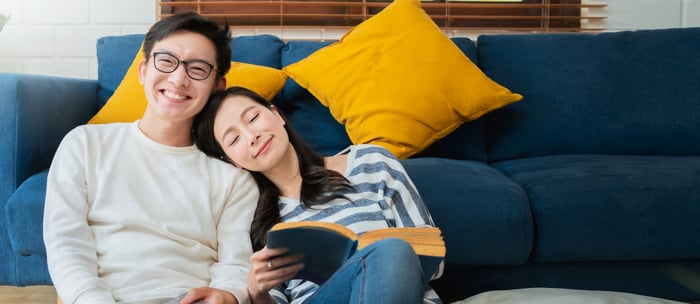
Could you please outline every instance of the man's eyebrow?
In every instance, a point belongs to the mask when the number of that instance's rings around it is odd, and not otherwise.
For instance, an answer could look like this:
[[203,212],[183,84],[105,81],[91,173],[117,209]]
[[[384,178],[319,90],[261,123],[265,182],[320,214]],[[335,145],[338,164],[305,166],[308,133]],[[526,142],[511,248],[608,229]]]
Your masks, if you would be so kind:
[[181,61],[188,62],[196,61],[203,62],[214,65],[214,64],[211,63],[211,61],[200,57],[184,59],[179,57],[172,52],[168,50],[164,49],[157,49],[159,50],[153,49],[152,53],[158,52],[159,53],[165,53],[174,57]]

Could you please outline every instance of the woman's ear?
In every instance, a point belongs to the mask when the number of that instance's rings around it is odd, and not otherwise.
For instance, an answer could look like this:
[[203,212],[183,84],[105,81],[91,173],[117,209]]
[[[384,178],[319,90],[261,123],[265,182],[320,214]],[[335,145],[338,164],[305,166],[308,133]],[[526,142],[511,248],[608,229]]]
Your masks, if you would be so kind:
[[281,125],[286,125],[286,121],[282,116],[278,109],[275,105],[271,105],[270,108],[270,110],[274,113],[276,118],[283,124]]

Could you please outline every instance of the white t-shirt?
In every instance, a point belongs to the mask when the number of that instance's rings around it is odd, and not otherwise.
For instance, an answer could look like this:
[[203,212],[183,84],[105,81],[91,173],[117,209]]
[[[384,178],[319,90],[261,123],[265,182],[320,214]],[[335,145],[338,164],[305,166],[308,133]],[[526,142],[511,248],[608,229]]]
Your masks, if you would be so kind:
[[99,125],[79,126],[66,135],[59,147],[49,170],[44,218],[44,237],[50,274],[60,298],[66,303],[158,303],[181,294],[194,287],[207,286],[228,290],[242,303],[248,302],[246,283],[251,249],[249,231],[258,196],[257,187],[250,174],[231,165],[206,156],[193,145],[188,147],[171,147],[152,141],[141,132],[137,122]]

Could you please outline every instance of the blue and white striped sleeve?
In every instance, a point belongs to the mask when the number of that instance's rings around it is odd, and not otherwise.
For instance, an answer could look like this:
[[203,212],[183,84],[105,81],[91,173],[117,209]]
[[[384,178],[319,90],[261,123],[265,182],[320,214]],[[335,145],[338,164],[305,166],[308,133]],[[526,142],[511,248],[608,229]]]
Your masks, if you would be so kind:
[[403,166],[394,155],[383,147],[372,145],[359,145],[357,152],[357,158],[363,162],[371,164],[370,170],[374,171],[373,179],[383,179],[385,200],[389,203],[395,217],[397,227],[422,227],[435,226],[432,218],[418,191]]

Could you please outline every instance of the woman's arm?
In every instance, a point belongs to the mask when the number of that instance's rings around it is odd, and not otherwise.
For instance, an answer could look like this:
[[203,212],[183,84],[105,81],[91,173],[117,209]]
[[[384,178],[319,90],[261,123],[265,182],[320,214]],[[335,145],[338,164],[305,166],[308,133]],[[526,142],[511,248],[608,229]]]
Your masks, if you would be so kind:
[[370,148],[374,152],[368,156],[368,160],[375,162],[375,166],[381,164],[384,177],[385,187],[383,190],[385,199],[390,205],[395,217],[397,227],[433,227],[435,226],[429,211],[418,191],[405,169],[395,156],[383,147],[376,146],[376,148]]

